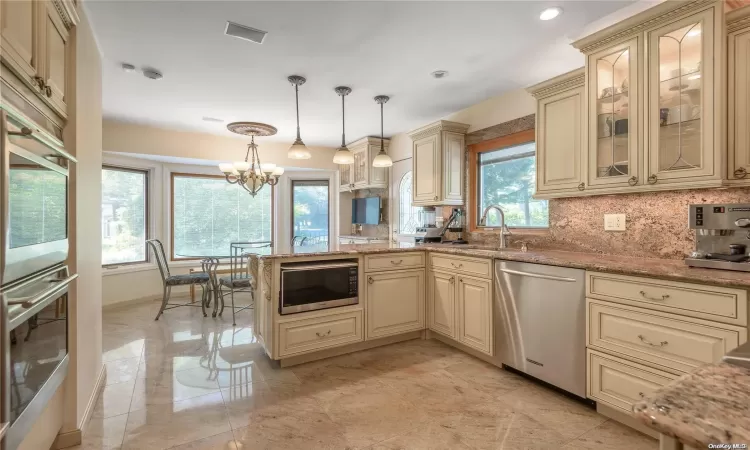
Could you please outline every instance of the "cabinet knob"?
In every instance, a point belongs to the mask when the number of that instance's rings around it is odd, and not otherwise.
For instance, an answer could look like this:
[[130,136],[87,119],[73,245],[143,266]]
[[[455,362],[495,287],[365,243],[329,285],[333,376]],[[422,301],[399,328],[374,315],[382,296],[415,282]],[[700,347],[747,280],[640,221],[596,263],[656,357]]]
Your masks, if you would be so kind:
[[585,188],[585,183],[580,183],[577,187],[577,188],[579,191],[583,191]]
[[653,184],[657,183],[658,179],[659,178],[655,175],[650,175],[647,180],[649,184]]
[[33,79],[39,89],[42,90],[45,88],[45,83],[43,78],[38,76],[35,76]]
[[735,178],[739,178],[741,179],[746,177],[747,175],[747,170],[743,167],[742,167],[735,170],[734,173]]
[[633,176],[628,180],[628,184],[631,186],[635,186],[637,184],[638,180],[639,179],[635,176]]
[[455,276],[454,278],[453,276],[449,278],[449,282],[452,284],[454,284],[455,280]]
[[45,91],[45,95],[49,98],[53,97],[52,96],[52,91],[50,86],[46,85],[45,84],[44,91]]
[[437,201],[438,200],[438,196],[434,196],[434,201]]
[[373,278],[370,275],[368,278],[368,284],[373,284],[374,282]]

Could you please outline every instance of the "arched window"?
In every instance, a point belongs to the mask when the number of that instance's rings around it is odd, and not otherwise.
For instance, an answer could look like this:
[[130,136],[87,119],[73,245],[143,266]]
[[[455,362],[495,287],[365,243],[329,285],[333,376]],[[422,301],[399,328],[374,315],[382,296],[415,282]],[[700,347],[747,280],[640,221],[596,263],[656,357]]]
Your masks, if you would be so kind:
[[412,172],[408,171],[403,176],[399,185],[399,211],[398,234],[410,234],[415,233],[416,226],[419,226],[419,214],[423,208],[412,206]]

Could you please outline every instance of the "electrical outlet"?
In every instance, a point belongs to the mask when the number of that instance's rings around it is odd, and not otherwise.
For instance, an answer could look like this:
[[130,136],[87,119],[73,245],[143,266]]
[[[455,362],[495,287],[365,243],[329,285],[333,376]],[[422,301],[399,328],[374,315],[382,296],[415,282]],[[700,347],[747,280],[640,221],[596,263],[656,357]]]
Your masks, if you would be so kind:
[[626,214],[604,214],[604,229],[607,231],[626,231]]

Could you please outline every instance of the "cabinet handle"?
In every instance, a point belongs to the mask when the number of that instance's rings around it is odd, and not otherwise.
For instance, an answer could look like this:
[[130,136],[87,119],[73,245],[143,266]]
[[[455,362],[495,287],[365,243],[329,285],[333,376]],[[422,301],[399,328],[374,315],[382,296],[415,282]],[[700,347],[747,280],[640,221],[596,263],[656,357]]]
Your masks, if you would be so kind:
[[664,301],[670,297],[668,294],[663,294],[660,298],[648,296],[645,291],[642,290],[638,293],[640,293],[640,295],[646,299],[654,301]]
[[395,261],[391,260],[391,264],[396,265],[398,265],[402,263],[404,261],[402,260]]
[[628,180],[628,184],[631,186],[635,186],[637,184],[638,180],[638,179],[635,175]]
[[741,179],[746,177],[747,175],[747,170],[743,167],[742,167],[735,170],[734,173],[735,178],[739,178]]
[[646,395],[642,392],[638,392],[638,395],[642,398],[646,397],[644,396]]
[[585,183],[580,183],[577,187],[577,188],[579,191],[583,191],[585,188]]
[[46,85],[45,85],[44,89],[45,95],[49,98],[53,97],[52,96],[52,91],[50,86]]
[[368,284],[373,284],[374,282],[373,278],[370,275],[368,278]]
[[39,89],[42,90],[45,88],[45,83],[43,78],[38,76],[35,76],[33,79]]
[[438,196],[434,196],[433,200],[436,201],[438,200]]
[[331,330],[330,329],[324,334],[322,334],[318,332],[316,332],[316,335],[320,338],[326,337],[327,336],[331,334]]
[[456,264],[452,262],[451,263],[452,267],[458,269],[462,268],[462,263]]
[[650,175],[647,180],[649,184],[653,184],[657,183],[658,179],[659,178],[655,175]]
[[643,342],[647,344],[648,345],[656,347],[662,347],[668,344],[668,342],[666,341],[662,341],[658,344],[651,342],[642,335],[638,335],[637,337]]
[[27,137],[31,136],[33,132],[34,131],[27,127],[22,127],[20,131],[10,131],[9,130],[8,135],[16,136]]
[[453,276],[449,278],[449,282],[452,284],[456,283],[455,282],[455,276],[454,278]]

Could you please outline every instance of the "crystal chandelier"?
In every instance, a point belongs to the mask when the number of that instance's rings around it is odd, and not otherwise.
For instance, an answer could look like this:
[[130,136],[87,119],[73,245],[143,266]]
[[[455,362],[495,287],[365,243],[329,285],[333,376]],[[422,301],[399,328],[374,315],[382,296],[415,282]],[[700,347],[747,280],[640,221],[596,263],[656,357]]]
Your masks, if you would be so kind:
[[257,146],[254,142],[254,136],[269,136],[277,134],[277,129],[270,125],[253,122],[236,122],[226,125],[229,131],[239,134],[251,136],[251,142],[248,146],[245,160],[232,163],[219,163],[219,168],[230,184],[238,184],[254,196],[261,190],[264,185],[274,186],[278,183],[280,175],[284,174],[284,169],[272,163],[261,164]]

